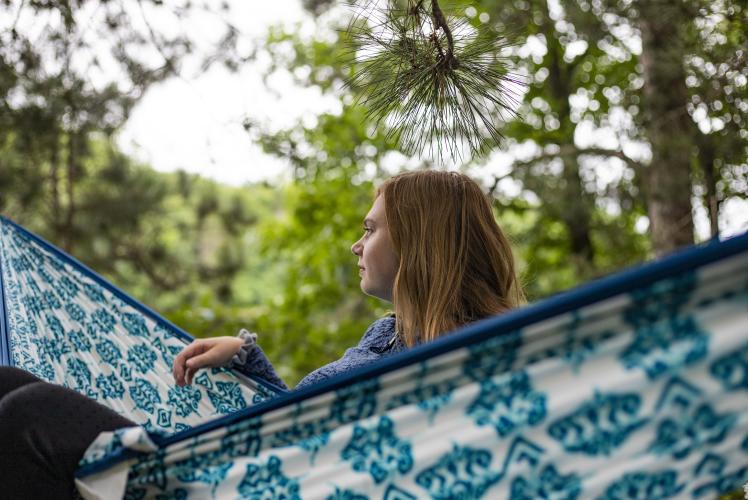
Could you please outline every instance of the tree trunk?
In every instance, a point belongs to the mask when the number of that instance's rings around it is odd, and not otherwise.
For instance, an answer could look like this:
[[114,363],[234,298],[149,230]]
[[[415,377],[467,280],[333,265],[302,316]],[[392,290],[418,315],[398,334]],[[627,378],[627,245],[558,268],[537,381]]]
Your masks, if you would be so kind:
[[699,134],[697,142],[699,151],[698,156],[699,164],[703,173],[703,179],[705,190],[704,199],[704,203],[707,209],[710,225],[710,236],[713,238],[719,235],[718,217],[720,202],[717,193],[717,177],[715,173],[716,146],[714,140],[714,135]]
[[61,206],[59,187],[59,138],[54,136],[51,143],[50,166],[49,177],[50,185],[51,225],[55,240],[56,242],[59,235],[60,224]]
[[74,218],[76,209],[75,190],[75,185],[77,178],[78,144],[78,138],[76,132],[70,131],[68,135],[67,179],[67,188],[66,192],[67,198],[67,204],[64,222],[63,221],[62,247],[67,253],[72,253],[74,237]]
[[694,231],[691,200],[692,184],[690,173],[691,152],[694,138],[694,124],[687,111],[688,92],[685,85],[684,50],[679,30],[690,21],[680,0],[659,1],[643,0],[639,4],[639,25],[642,36],[642,59],[644,86],[645,129],[652,149],[652,160],[648,173],[647,201],[653,246],[656,253],[661,255],[694,242]]
[[[591,238],[591,217],[590,208],[592,204],[585,191],[579,170],[579,160],[575,157],[564,157],[563,162],[563,170],[562,174],[564,181],[561,191],[562,206],[559,213],[569,235],[572,260],[580,277],[587,278],[593,268],[594,249]],[[572,122],[569,95],[574,93],[570,79],[570,69],[563,59],[565,49],[560,45],[553,28],[553,23],[547,10],[544,17],[545,35],[547,40],[549,77],[548,82],[550,93],[553,97],[560,125],[556,138],[562,150],[565,146],[575,148],[574,135],[576,125]]]
[[564,177],[566,184],[564,191],[564,198],[566,202],[566,209],[561,216],[563,221],[567,227],[570,239],[570,249],[577,263],[578,270],[584,275],[592,268],[594,253],[590,233],[590,218],[589,203],[582,187],[582,182],[579,172],[579,166],[577,158],[564,158]]

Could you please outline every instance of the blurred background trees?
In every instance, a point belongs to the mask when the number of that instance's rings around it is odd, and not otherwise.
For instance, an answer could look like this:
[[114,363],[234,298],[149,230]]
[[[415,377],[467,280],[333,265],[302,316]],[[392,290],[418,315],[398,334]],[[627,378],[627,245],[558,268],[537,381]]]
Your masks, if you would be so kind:
[[[350,245],[357,239],[377,181],[406,168],[436,167],[427,161],[404,154],[383,123],[373,123],[356,97],[361,89],[343,84],[356,72],[355,55],[347,48],[346,11],[336,0],[303,0],[304,7],[316,17],[316,35],[273,26],[262,43],[241,54],[228,6],[144,0],[128,2],[2,1],[4,25],[0,38],[0,212],[50,240],[197,336],[233,334],[240,326],[259,331],[263,347],[292,384],[310,370],[340,356],[388,306],[362,295]],[[514,241],[530,301],[695,242],[695,214],[706,213],[707,235],[718,235],[725,205],[748,194],[748,74],[747,7],[735,0],[568,0],[459,1],[447,5],[450,14],[513,36],[514,45],[504,54],[527,83],[516,118],[503,124],[504,143],[489,144],[490,155],[455,164],[483,184],[492,197],[497,218]],[[301,86],[315,86],[339,102],[337,108],[278,131],[249,115],[244,123],[248,138],[289,165],[288,179],[236,188],[181,172],[161,174],[117,151],[114,138],[143,94],[156,82],[199,72],[217,63],[236,69],[261,52],[269,55],[268,75],[287,71]],[[196,51],[188,24],[196,16],[208,16],[223,35],[190,66],[184,57]],[[158,32],[148,20],[169,15],[180,29]],[[29,14],[39,21],[24,25]]]

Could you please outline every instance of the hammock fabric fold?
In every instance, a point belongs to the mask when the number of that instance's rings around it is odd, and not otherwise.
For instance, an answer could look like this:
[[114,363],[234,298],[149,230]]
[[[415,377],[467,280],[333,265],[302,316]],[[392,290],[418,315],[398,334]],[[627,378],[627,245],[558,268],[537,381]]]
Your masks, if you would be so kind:
[[[165,437],[134,428],[100,436],[88,452],[77,475],[82,492],[131,498],[318,498],[333,499],[496,498],[529,499],[710,498],[748,483],[748,234],[722,242],[713,242],[590,284],[504,315],[479,322],[432,342],[314,386],[275,396],[227,415]],[[48,326],[13,334],[28,315],[21,299],[33,289],[14,290],[14,300],[7,300],[16,277],[43,267],[32,262],[27,270],[10,274],[6,248],[37,241],[27,236],[15,241],[16,227],[5,223],[2,235],[2,264],[11,360],[25,358],[14,353],[20,337],[57,338]],[[156,375],[144,370],[137,377],[150,381]],[[104,300],[124,301],[120,294],[108,294]],[[116,334],[99,332],[100,342]],[[60,378],[76,388],[75,379]]]

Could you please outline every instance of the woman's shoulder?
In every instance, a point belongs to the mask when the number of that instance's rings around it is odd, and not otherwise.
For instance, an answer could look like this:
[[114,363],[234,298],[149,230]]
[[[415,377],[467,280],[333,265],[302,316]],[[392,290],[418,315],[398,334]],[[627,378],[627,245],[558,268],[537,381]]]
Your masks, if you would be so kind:
[[382,342],[387,343],[395,333],[396,329],[396,320],[394,314],[382,317],[370,324],[363,336],[359,345],[361,347],[379,346]]

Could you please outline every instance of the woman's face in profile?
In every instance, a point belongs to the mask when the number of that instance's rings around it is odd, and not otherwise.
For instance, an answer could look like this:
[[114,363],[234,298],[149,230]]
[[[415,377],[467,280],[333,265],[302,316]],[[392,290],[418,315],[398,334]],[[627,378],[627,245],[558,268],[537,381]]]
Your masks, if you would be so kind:
[[351,250],[358,258],[359,273],[361,277],[361,288],[364,293],[387,301],[392,302],[393,287],[399,264],[399,259],[394,249],[387,224],[385,211],[384,198],[380,195],[376,199],[364,220],[364,236],[351,246]]

